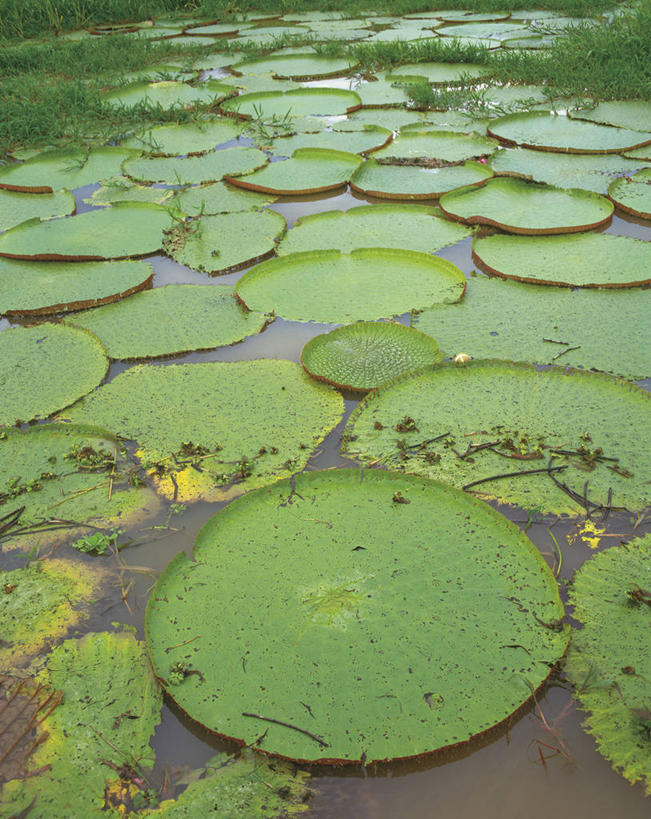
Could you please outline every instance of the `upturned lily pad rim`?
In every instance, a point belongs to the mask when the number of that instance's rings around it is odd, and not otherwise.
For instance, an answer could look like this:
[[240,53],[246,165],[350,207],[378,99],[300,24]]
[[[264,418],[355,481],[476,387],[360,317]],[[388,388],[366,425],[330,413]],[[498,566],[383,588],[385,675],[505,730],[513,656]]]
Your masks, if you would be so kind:
[[359,102],[351,106],[346,106],[345,113],[349,114],[362,108],[362,102],[358,95],[353,91],[344,89],[332,88],[299,88],[281,92],[275,91],[257,92],[253,92],[246,94],[236,95],[232,95],[225,100],[221,100],[220,107],[223,114],[237,118],[247,120],[252,119],[252,115],[243,113],[238,109],[222,106],[223,101],[245,102],[252,97],[261,102],[270,97],[276,98],[280,96],[291,99],[292,96],[302,95],[308,92],[324,96],[328,95],[345,97],[355,96]]
[[[273,70],[274,61],[282,61],[287,59],[290,55],[280,54],[267,55],[263,58],[264,62],[269,64],[273,77],[280,80],[309,81],[343,77],[359,68],[359,62],[351,63],[345,68],[333,71],[323,72],[308,72],[304,74],[288,74],[278,73]],[[261,57],[241,61],[231,66],[231,71],[233,75],[237,77],[245,75],[247,65],[251,63],[260,63]],[[306,57],[312,59],[318,59],[319,55],[307,52],[303,54],[297,54],[291,55],[294,58]]]
[[[610,185],[608,191],[608,198],[613,204],[617,208],[624,212],[639,218],[649,220],[651,216],[649,212],[640,210],[633,207],[629,204],[625,204],[618,198],[616,193],[619,187],[627,183],[621,180],[626,179],[633,184],[638,184],[635,179],[638,173],[643,173],[643,169],[630,177],[621,177],[613,180]],[[651,185],[651,178],[645,182]]]
[[[468,188],[472,188],[483,185],[493,177],[494,173],[489,165],[479,162],[471,160],[467,160],[458,166],[454,165],[449,167],[462,167],[471,166],[490,174],[475,182],[445,191],[441,192],[413,193],[396,193],[376,190],[359,186],[351,180],[349,184],[352,191],[365,196],[371,196],[376,198],[403,201],[421,201],[440,200],[440,198],[448,193],[456,192],[462,189]],[[369,162],[377,162],[373,158],[366,161]],[[446,218],[454,218],[446,214]],[[402,167],[398,165],[394,167]]]

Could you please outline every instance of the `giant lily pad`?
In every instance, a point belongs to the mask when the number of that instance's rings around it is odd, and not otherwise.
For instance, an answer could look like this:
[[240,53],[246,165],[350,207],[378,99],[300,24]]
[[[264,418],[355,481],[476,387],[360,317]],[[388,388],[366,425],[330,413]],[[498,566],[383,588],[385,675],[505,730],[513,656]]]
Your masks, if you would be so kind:
[[467,224],[484,224],[498,227],[511,233],[538,234],[574,233],[610,224],[614,207],[606,198],[593,193],[577,189],[564,190],[547,185],[530,183],[514,178],[493,178],[479,188],[470,187],[448,193],[441,198],[440,207],[447,216]]
[[176,261],[199,271],[211,273],[225,273],[247,266],[272,252],[278,239],[286,230],[286,223],[283,216],[273,210],[262,210],[205,216],[181,223],[172,230],[166,239],[165,252]]
[[481,277],[470,277],[463,300],[453,305],[434,306],[415,317],[415,327],[435,338],[448,358],[463,351],[475,358],[495,358],[596,369],[639,380],[651,374],[647,341],[651,328],[651,294],[645,290],[613,292],[598,290],[583,291],[544,287]]
[[575,235],[540,237],[518,237],[499,234],[476,239],[473,248],[473,260],[491,274],[533,283],[552,284],[570,287],[631,287],[651,283],[651,244],[637,239],[601,233],[588,233]]
[[471,112],[451,110],[445,111],[428,111],[424,120],[419,122],[406,124],[400,130],[402,134],[417,131],[451,131],[461,133],[474,133],[485,135],[487,126],[491,119],[486,118],[478,118]]
[[301,362],[305,370],[313,377],[342,388],[359,391],[370,390],[389,380],[412,370],[439,364],[442,358],[437,344],[431,337],[398,323],[372,322],[358,322],[312,338],[304,347],[301,354]]
[[126,147],[138,148],[151,154],[169,156],[199,154],[215,148],[215,146],[237,138],[241,132],[241,127],[231,119],[217,117],[187,124],[160,125],[143,132],[137,136],[131,137],[122,144]]
[[0,189],[0,232],[13,227],[30,218],[44,219],[71,214],[75,211],[75,198],[69,191],[63,190],[50,194],[31,194]]
[[153,271],[147,262],[123,262],[61,263],[22,261],[1,259],[0,264],[0,314],[11,315],[37,315],[82,309],[115,301],[145,288],[151,284]]
[[464,78],[475,78],[484,77],[490,74],[491,70],[489,66],[471,63],[420,62],[403,64],[391,70],[391,76],[398,78],[402,75],[420,77],[433,84],[447,84],[456,82]]
[[137,84],[113,91],[105,95],[106,102],[114,106],[123,106],[130,107],[142,105],[147,105],[155,107],[169,108],[197,104],[210,104],[222,99],[232,93],[232,88],[215,82],[206,83],[193,87],[184,82],[172,81]]
[[260,168],[268,162],[266,154],[255,148],[234,147],[215,151],[210,151],[199,156],[163,158],[142,158],[132,159],[124,163],[124,171],[127,176],[137,180],[182,185],[216,182],[228,175],[246,174]]
[[602,102],[591,108],[573,109],[568,112],[569,116],[575,119],[587,120],[603,124],[616,126],[648,133],[651,120],[651,103],[643,100],[626,100],[624,101],[610,101]]
[[383,247],[433,253],[443,247],[454,244],[470,235],[470,228],[445,219],[437,208],[423,205],[399,204],[377,204],[356,207],[345,211],[327,211],[299,218],[281,241],[277,250],[279,255],[319,249],[335,249],[348,253],[357,248]]
[[154,470],[162,493],[179,500],[222,499],[287,476],[303,468],[317,444],[340,421],[344,403],[336,391],[309,378],[298,365],[288,361],[263,359],[253,361],[196,363],[162,367],[136,366],[121,374],[66,413],[66,417],[108,425],[122,436],[139,441],[141,457],[146,466]]
[[350,185],[352,190],[367,195],[384,198],[402,200],[420,200],[437,198],[443,194],[458,188],[481,184],[493,175],[491,169],[482,163],[470,161],[463,164],[436,168],[380,164],[376,160],[368,159],[352,176]]
[[361,106],[360,96],[351,91],[333,88],[310,88],[292,90],[285,92],[265,92],[246,94],[224,101],[221,106],[223,110],[235,113],[240,117],[271,118],[275,116],[282,117],[287,116],[342,115]]
[[527,29],[521,22],[473,22],[454,25],[447,25],[439,30],[440,35],[466,38],[493,39],[502,40],[522,34],[527,33]]
[[[185,34],[192,36],[196,35],[200,36],[225,35],[233,35],[237,34],[240,24],[234,21],[226,23],[213,23],[202,25],[193,25],[185,30]],[[250,26],[245,23],[240,26],[245,29]]]
[[581,120],[570,119],[566,116],[555,113],[539,112],[529,112],[506,115],[497,119],[489,126],[487,133],[502,140],[508,144],[515,144],[530,149],[595,154],[618,153],[648,144],[651,140],[651,134],[622,128],[615,128]]
[[312,148],[334,150],[360,154],[377,150],[388,143],[392,138],[392,133],[389,129],[378,126],[366,126],[357,131],[322,131],[318,133],[307,133],[278,138],[271,143],[271,150],[276,155],[289,157],[297,150],[303,148]]
[[600,752],[631,783],[642,782],[647,792],[651,793],[651,756],[649,752],[649,726],[648,681],[651,676],[651,657],[649,591],[651,587],[651,534],[624,545],[614,547],[595,555],[580,568],[574,578],[570,593],[570,601],[574,606],[573,616],[583,627],[573,633],[565,671],[576,688],[575,695],[583,709],[589,713],[584,725],[595,738]]
[[76,314],[68,322],[86,328],[99,337],[112,359],[145,358],[213,348],[234,343],[261,331],[269,319],[265,315],[245,311],[237,301],[233,289],[225,286],[169,285],[141,293],[121,303]]
[[26,422],[38,418],[44,418],[73,403],[100,383],[107,372],[108,363],[104,349],[95,336],[79,329],[48,323],[29,327],[17,327],[0,333],[0,392],[3,397],[0,413],[0,426]]
[[383,79],[377,79],[379,80],[356,83],[352,86],[354,91],[358,94],[364,106],[369,107],[377,107],[400,106],[405,105],[409,100],[409,96],[403,86],[395,85],[390,81]]
[[234,188],[222,182],[218,182],[195,187],[190,187],[175,194],[172,204],[174,208],[189,216],[211,215],[219,213],[238,212],[260,208],[275,201],[277,197]]
[[[451,487],[386,471],[339,470],[299,474],[294,480],[246,495],[220,512],[199,532],[192,560],[182,553],[166,568],[149,599],[146,616],[147,643],[155,673],[181,708],[210,730],[277,755],[303,761],[364,762],[416,756],[467,741],[511,716],[542,684],[567,644],[568,632],[552,630],[547,624],[563,615],[554,578],[527,537],[494,510]],[[224,605],[220,618],[204,617],[217,596]],[[219,691],[218,706],[210,692]]]
[[119,202],[107,208],[86,212],[75,216],[47,220],[31,219],[7,231],[0,236],[0,256],[21,259],[74,261],[88,261],[108,259],[120,259],[148,255],[158,251],[163,243],[163,231],[169,227],[172,220],[167,208],[155,204],[131,202]]
[[93,192],[89,198],[84,199],[84,202],[97,207],[111,205],[117,202],[142,202],[160,204],[171,198],[173,191],[168,189],[135,184],[121,175],[108,180],[102,180],[99,188]]
[[11,163],[0,167],[0,187],[9,190],[43,193],[51,193],[62,188],[75,189],[94,183],[99,179],[109,178],[121,174],[121,166],[124,160],[137,155],[137,151],[111,147],[100,147],[85,152],[80,150],[50,151],[42,153],[22,163]]
[[249,309],[270,312],[289,320],[341,323],[390,317],[437,303],[455,302],[462,297],[465,286],[465,278],[459,269],[447,260],[414,251],[372,248],[353,250],[349,255],[336,250],[323,250],[294,253],[264,262],[249,270],[236,284],[237,295]]
[[[245,94],[255,94],[269,92],[276,93],[300,89],[300,85],[292,81],[275,79],[272,74],[259,74],[237,76],[231,75],[220,78],[220,82],[233,87],[239,89],[241,95]],[[258,116],[254,113],[255,119]],[[281,119],[285,119],[284,115]]]
[[475,361],[466,366],[446,365],[419,376],[408,376],[384,386],[366,398],[350,418],[344,437],[344,450],[350,456],[375,463],[380,461],[397,469],[436,478],[498,500],[545,512],[576,513],[612,504],[639,511],[648,501],[647,474],[651,457],[648,436],[649,394],[631,383],[600,374],[557,368],[543,371],[530,364],[495,361]]
[[428,160],[435,159],[447,162],[454,163],[493,153],[499,145],[495,140],[475,134],[466,134],[454,132],[438,131],[416,132],[410,131],[401,134],[389,145],[377,151],[374,157],[381,158],[408,159],[423,160],[423,165]]
[[261,59],[246,60],[232,65],[232,69],[235,74],[264,74],[270,71],[280,79],[314,80],[340,76],[347,73],[352,67],[351,63],[346,57],[333,57],[319,56],[313,53],[300,53],[296,54],[287,54],[269,55]]
[[631,177],[623,177],[612,182],[608,190],[609,197],[619,209],[636,216],[646,219],[651,219],[651,168],[644,168]]
[[344,123],[340,122],[335,125],[335,128],[342,128],[347,124],[353,124],[357,126],[363,124],[376,125],[396,131],[408,124],[415,124],[423,121],[426,118],[422,112],[405,110],[400,108],[380,109],[364,109],[353,112]]
[[346,185],[362,162],[362,158],[354,153],[315,148],[301,148],[296,150],[290,159],[272,163],[257,172],[247,175],[246,179],[239,177],[226,177],[231,184],[248,190],[281,195],[298,195],[335,190]]
[[472,12],[461,10],[457,10],[443,11],[436,10],[428,12],[422,12],[404,15],[408,19],[412,19],[429,18],[434,17],[440,20],[450,23],[465,23],[470,22],[477,23],[502,21],[508,19],[511,15],[507,12]]

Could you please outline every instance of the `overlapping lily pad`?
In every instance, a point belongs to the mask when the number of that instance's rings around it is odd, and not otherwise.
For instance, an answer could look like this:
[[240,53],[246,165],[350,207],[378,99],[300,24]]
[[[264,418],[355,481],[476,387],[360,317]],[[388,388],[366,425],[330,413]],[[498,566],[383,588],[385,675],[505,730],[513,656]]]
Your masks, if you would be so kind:
[[84,199],[85,203],[95,206],[102,206],[111,205],[117,202],[143,202],[161,204],[172,197],[173,191],[166,189],[134,184],[124,176],[101,181],[101,187],[94,191],[89,198]]
[[[405,110],[400,108],[378,109],[380,108],[368,108],[353,112],[348,118],[346,122],[350,123],[376,125],[396,131],[408,124],[422,122],[425,117],[422,112]],[[334,127],[343,129],[346,123],[339,123]]]
[[521,22],[509,22],[502,21],[498,22],[473,22],[454,25],[447,25],[441,28],[439,33],[444,36],[448,36],[468,38],[491,39],[501,40],[516,36],[527,32],[527,28]]
[[[463,352],[480,359],[496,358],[601,370],[634,379],[641,379],[651,375],[647,340],[651,331],[651,292],[639,289],[615,292],[598,289],[586,291],[552,288],[482,277],[470,277],[463,299],[456,304],[431,307],[414,318],[415,327],[436,339],[447,358]],[[627,332],[621,329],[624,320]]]
[[301,362],[305,370],[313,377],[341,388],[359,391],[374,389],[384,382],[413,370],[438,364],[443,360],[438,345],[434,339],[409,327],[397,323],[375,322],[358,322],[312,338],[304,347],[301,354]]
[[247,174],[265,165],[268,161],[266,154],[256,148],[234,147],[210,152],[197,156],[184,157],[138,158],[132,159],[124,163],[124,173],[135,180],[164,183],[172,185],[188,185],[219,181],[227,175]]
[[623,101],[608,101],[599,103],[592,108],[573,109],[568,112],[569,116],[576,119],[581,119],[648,133],[651,120],[651,103],[643,100],[625,100]]
[[639,511],[649,502],[647,476],[651,458],[649,435],[649,394],[631,383],[600,374],[557,368],[543,371],[530,364],[495,361],[474,361],[464,366],[446,365],[421,375],[404,377],[369,395],[351,417],[344,435],[344,453],[366,462],[380,462],[392,468],[432,477],[503,502],[541,511],[577,514],[611,505]]
[[156,107],[170,108],[196,104],[211,104],[231,94],[232,90],[227,86],[214,82],[193,86],[183,82],[173,81],[161,81],[163,82],[137,84],[113,91],[105,95],[105,100],[109,105],[131,107],[145,105]]
[[286,230],[286,223],[283,216],[273,210],[261,210],[205,216],[179,224],[168,234],[164,251],[176,261],[202,272],[215,273],[226,273],[248,265],[272,252],[276,241]]
[[30,218],[37,218],[44,219],[68,215],[75,211],[75,198],[69,191],[63,190],[50,194],[32,194],[0,189],[0,232],[13,227]]
[[245,211],[263,207],[275,201],[277,197],[269,194],[262,194],[233,187],[221,182],[191,187],[176,193],[171,204],[176,209],[188,216],[211,215],[220,213]]
[[651,168],[646,168],[639,171],[631,177],[623,177],[612,182],[608,190],[609,197],[619,209],[636,216],[646,219],[651,219]]
[[[248,494],[223,510],[203,527],[195,543],[194,561],[182,553],[166,568],[149,599],[146,617],[147,644],[155,673],[181,708],[210,730],[272,754],[303,761],[364,762],[417,756],[467,741],[511,716],[539,688],[567,644],[568,634],[548,627],[564,613],[554,579],[530,540],[493,509],[448,486],[386,471],[339,470],[299,474],[293,481]],[[223,617],[205,619],[215,595],[223,602]],[[220,691],[218,709],[209,692]]]
[[437,208],[423,205],[401,204],[376,204],[356,207],[345,211],[328,211],[300,217],[281,241],[277,249],[278,255],[322,249],[335,249],[348,253],[357,248],[383,247],[433,253],[445,246],[452,245],[470,235],[470,229],[444,218]]
[[574,630],[565,671],[575,686],[575,695],[584,711],[589,712],[584,726],[595,738],[600,752],[630,783],[641,782],[647,793],[651,792],[651,757],[649,753],[649,729],[648,680],[651,676],[651,656],[649,591],[651,587],[651,534],[626,544],[610,548],[594,556],[576,572],[570,593],[570,602],[574,604],[573,617],[581,623],[582,629]]
[[508,115],[497,119],[489,126],[488,133],[508,143],[531,149],[593,154],[618,153],[643,146],[651,141],[651,134],[623,128],[615,128],[586,121],[574,119],[556,113],[536,112],[528,112]]
[[170,214],[165,207],[149,203],[119,202],[110,207],[91,211],[70,217],[47,220],[31,219],[7,231],[0,236],[0,256],[21,259],[75,261],[87,261],[144,256],[155,252],[161,248],[163,241],[163,231],[169,227],[172,221]]
[[160,492],[176,500],[224,499],[287,476],[303,468],[318,443],[340,421],[344,403],[336,391],[309,378],[298,365],[288,361],[263,359],[253,361],[196,363],[161,367],[135,366],[120,375],[65,413],[70,419],[107,425],[124,437],[137,440],[143,463],[155,473]]
[[315,133],[304,133],[286,137],[281,137],[273,141],[270,146],[273,153],[278,156],[292,156],[295,150],[304,148],[334,150],[360,154],[375,151],[385,145],[392,139],[392,133],[389,129],[378,126],[367,125],[355,131],[326,130]]
[[418,132],[410,131],[402,133],[389,145],[376,152],[374,156],[378,158],[411,159],[422,159],[424,164],[429,160],[439,160],[445,162],[454,163],[493,153],[498,147],[497,141],[477,134],[466,134],[454,132],[438,131],[430,131]]
[[638,239],[602,233],[586,233],[576,235],[541,237],[520,237],[498,234],[476,239],[473,246],[473,259],[485,271],[491,274],[533,283],[552,284],[570,287],[632,287],[651,283],[651,244]]
[[241,117],[271,118],[275,116],[281,117],[286,116],[342,115],[361,107],[361,98],[354,91],[332,88],[310,88],[292,90],[285,92],[265,92],[246,94],[224,101],[221,106],[223,110],[235,113]]
[[483,183],[493,175],[492,170],[482,163],[471,161],[458,165],[430,168],[415,166],[401,166],[382,164],[370,158],[351,177],[351,189],[363,194],[384,198],[403,200],[420,200],[437,198],[443,194],[456,189]]
[[299,53],[288,55],[282,54],[266,56],[262,59],[253,59],[235,63],[231,66],[235,74],[263,74],[271,71],[273,75],[281,79],[314,80],[340,76],[346,74],[352,67],[350,60],[344,57],[332,57],[320,56],[313,53]]
[[354,250],[349,255],[334,249],[294,253],[264,262],[249,270],[236,284],[237,295],[249,309],[270,312],[289,320],[341,323],[390,317],[437,303],[455,302],[462,297],[466,279],[456,266],[444,259],[415,251],[371,248]]
[[291,158],[280,162],[270,163],[267,167],[243,177],[226,177],[231,184],[249,190],[280,195],[298,195],[335,190],[347,184],[362,162],[362,158],[356,154],[347,152],[316,148],[300,148],[295,150]]
[[213,23],[201,25],[194,25],[185,30],[185,34],[193,36],[231,35],[235,35],[240,27],[244,29],[251,27],[245,23],[241,24],[235,21],[226,23]]
[[0,263],[0,314],[12,315],[34,315],[54,313],[86,308],[108,303],[135,293],[151,284],[153,273],[148,263],[131,261],[110,262],[70,263],[37,262],[2,259]]
[[68,406],[97,386],[105,376],[108,366],[105,350],[95,336],[80,329],[49,323],[28,327],[17,327],[0,333],[0,392],[3,397],[0,413],[0,426],[27,422],[37,418],[46,418],[54,412]]
[[[270,92],[276,93],[299,89],[302,87],[293,81],[276,79],[270,72],[269,74],[259,74],[237,76],[231,75],[220,78],[220,82],[235,88],[239,89],[241,97],[245,94],[254,94]],[[253,118],[257,118],[254,112]],[[283,118],[290,115],[283,115]]]
[[452,131],[460,133],[475,133],[485,135],[487,126],[490,122],[490,118],[479,118],[471,112],[449,110],[445,111],[427,111],[425,119],[416,123],[409,123],[400,128],[401,133],[428,131]]
[[584,231],[609,224],[614,208],[606,198],[593,193],[577,189],[564,190],[548,185],[530,183],[514,178],[493,178],[480,187],[471,187],[445,194],[441,199],[440,205],[443,212],[450,217],[468,224],[482,224],[495,226],[512,233],[539,234],[571,233]]
[[237,138],[241,132],[241,126],[229,118],[214,118],[183,124],[159,125],[128,139],[122,144],[126,147],[136,148],[155,155],[170,156],[199,154],[211,150],[217,145]]
[[433,84],[446,84],[455,82],[463,78],[478,78],[487,76],[492,72],[489,66],[472,63],[453,63],[431,62],[422,62],[420,63],[409,63],[398,66],[391,70],[391,76],[398,78],[403,75],[420,77]]
[[385,79],[377,79],[379,80],[355,83],[352,87],[361,100],[364,107],[379,107],[402,106],[406,104],[409,100],[409,96],[405,90],[404,85],[393,84],[392,82]]

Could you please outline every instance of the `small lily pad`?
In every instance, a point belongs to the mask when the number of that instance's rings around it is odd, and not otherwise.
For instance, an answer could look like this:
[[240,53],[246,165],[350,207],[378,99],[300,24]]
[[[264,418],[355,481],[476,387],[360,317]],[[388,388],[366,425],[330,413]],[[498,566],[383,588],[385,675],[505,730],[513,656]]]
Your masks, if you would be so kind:
[[187,188],[176,193],[170,205],[181,212],[190,217],[223,213],[247,211],[261,208],[276,201],[277,197],[269,194],[264,194],[238,189],[221,182],[217,182],[196,187]]
[[427,164],[427,160],[437,159],[444,162],[455,163],[493,153],[497,150],[498,145],[497,141],[477,134],[469,134],[441,131],[430,131],[418,132],[410,131],[401,133],[391,144],[375,152],[375,158],[408,159],[423,160],[423,164]]
[[353,250],[349,255],[336,250],[321,250],[290,254],[261,263],[245,273],[236,284],[237,295],[249,309],[273,313],[288,320],[341,323],[390,317],[437,303],[458,301],[462,296],[465,286],[465,277],[455,265],[441,258],[413,251],[372,248]]
[[122,144],[126,147],[136,148],[156,156],[171,156],[200,154],[213,149],[218,145],[237,138],[241,133],[241,127],[231,119],[217,117],[187,124],[177,124],[156,126],[126,140]]
[[32,194],[0,189],[0,231],[4,231],[32,218],[44,219],[68,215],[75,212],[75,198],[69,191],[63,190],[50,194]]
[[625,100],[623,101],[608,101],[600,103],[591,108],[572,109],[567,113],[571,118],[587,120],[603,124],[610,125],[648,133],[651,120],[651,103],[643,100]]
[[214,150],[198,156],[183,157],[139,158],[132,159],[124,163],[124,173],[131,178],[142,181],[157,182],[173,185],[189,185],[220,181],[224,176],[231,175],[247,174],[260,168],[268,162],[268,157],[259,149],[247,147],[234,147],[216,151]]
[[362,194],[383,198],[402,200],[421,200],[438,198],[444,193],[469,186],[482,184],[494,174],[488,166],[478,162],[470,161],[457,165],[434,168],[415,166],[403,166],[379,163],[373,159],[368,159],[351,177],[351,189]]
[[613,181],[608,190],[609,197],[619,209],[638,217],[651,220],[651,168],[646,168],[639,171],[631,177],[623,177]]
[[106,101],[109,105],[131,107],[145,105],[167,109],[181,106],[197,104],[211,104],[231,94],[232,90],[227,86],[215,82],[192,86],[183,82],[171,81],[137,84],[113,91],[105,95]]
[[266,56],[262,59],[247,60],[233,64],[232,69],[235,74],[257,74],[271,72],[279,79],[314,80],[336,77],[346,74],[352,67],[351,61],[344,57],[331,57],[319,56],[313,53],[300,53],[288,55],[282,54]]
[[304,347],[301,354],[301,362],[306,372],[314,378],[324,381],[340,388],[357,391],[368,391],[391,379],[413,370],[439,364],[443,360],[438,345],[434,339],[409,327],[397,323],[375,322],[358,322],[312,338]]
[[275,139],[270,146],[273,153],[278,156],[292,156],[296,150],[305,148],[333,150],[359,154],[375,151],[390,142],[392,138],[392,131],[379,126],[365,126],[357,131],[322,131],[318,133],[304,133]]
[[442,211],[449,217],[468,224],[482,224],[494,226],[513,233],[532,234],[547,234],[580,232],[610,224],[614,207],[605,197],[578,189],[561,189],[548,185],[530,183],[514,178],[493,178],[480,187],[469,187],[446,194],[441,198],[440,205]]
[[356,93],[347,90],[331,88],[310,88],[292,90],[285,92],[265,92],[246,94],[224,101],[221,106],[222,110],[232,112],[243,118],[253,117],[262,119],[287,116],[342,115],[361,107],[361,99]]

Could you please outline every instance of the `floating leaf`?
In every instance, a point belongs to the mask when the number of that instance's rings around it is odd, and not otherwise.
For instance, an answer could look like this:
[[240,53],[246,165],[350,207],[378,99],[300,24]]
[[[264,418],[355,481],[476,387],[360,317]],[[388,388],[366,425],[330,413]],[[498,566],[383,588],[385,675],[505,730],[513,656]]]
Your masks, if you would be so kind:
[[495,22],[508,19],[511,15],[507,12],[471,12],[460,10],[443,11],[436,10],[429,12],[423,12],[404,15],[407,19],[435,17],[449,23],[453,22],[462,23],[472,22],[476,23],[481,22]]
[[485,271],[491,274],[526,282],[574,287],[632,287],[651,283],[651,246],[647,242],[629,237],[599,233],[584,233],[573,235],[538,237],[523,237],[498,234],[475,239],[473,246],[473,260]]
[[65,414],[72,420],[106,424],[122,436],[139,442],[142,461],[158,475],[159,488],[165,495],[181,502],[199,499],[223,499],[287,476],[303,468],[317,445],[339,422],[343,409],[342,397],[329,387],[315,382],[306,375],[298,365],[288,361],[263,359],[253,361],[196,363],[162,367],[136,366],[121,374]]
[[268,92],[277,93],[287,91],[301,89],[300,85],[292,81],[275,79],[271,73],[263,75],[259,75],[229,76],[220,78],[220,82],[233,87],[239,89],[240,93],[254,94]]
[[185,124],[176,124],[156,126],[128,139],[122,144],[126,147],[137,148],[153,155],[170,156],[199,154],[213,149],[218,145],[237,138],[241,133],[241,127],[230,118],[213,118]]
[[477,22],[465,23],[457,25],[447,25],[440,29],[440,34],[444,36],[450,36],[467,38],[492,39],[503,40],[520,34],[527,33],[528,29],[520,22],[502,22]]
[[433,253],[440,249],[471,236],[469,228],[445,219],[437,208],[423,205],[401,204],[377,204],[354,207],[346,211],[327,211],[300,217],[282,239],[277,249],[279,255],[312,250],[335,249],[348,253],[358,248],[383,247]]
[[[611,504],[639,511],[648,501],[647,473],[651,454],[648,419],[650,394],[630,383],[599,374],[558,368],[543,371],[530,364],[495,361],[475,361],[465,366],[446,365],[418,376],[406,376],[367,396],[351,417],[343,437],[345,451],[349,456],[442,480],[503,502],[545,512],[572,513]],[[416,431],[397,437],[396,426],[405,417],[413,418]],[[420,442],[433,439],[442,436],[430,449],[420,447]]]
[[651,220],[651,168],[646,168],[639,171],[631,177],[623,177],[612,182],[608,190],[609,197],[619,209],[638,217]]
[[68,190],[61,190],[51,194],[32,194],[0,189],[0,232],[13,227],[30,218],[44,219],[71,214],[75,212],[75,198]]
[[290,159],[270,164],[261,170],[248,175],[245,179],[227,177],[227,181],[238,187],[255,191],[281,195],[298,195],[335,190],[346,184],[362,162],[362,158],[353,153],[313,148],[301,148],[296,150]]
[[153,107],[170,108],[198,104],[211,104],[229,95],[232,91],[230,87],[214,82],[192,86],[184,82],[172,81],[136,84],[115,90],[105,95],[104,99],[109,105],[131,107],[143,105],[149,105]]
[[173,191],[163,188],[156,188],[134,184],[124,177],[115,177],[109,180],[102,180],[100,188],[94,191],[89,198],[84,199],[85,203],[95,206],[102,206],[111,205],[117,202],[140,202],[161,204],[172,197]]
[[277,197],[267,194],[261,194],[231,187],[224,183],[219,182],[188,188],[177,193],[170,204],[175,208],[188,216],[213,215],[218,213],[237,212],[261,208],[275,201]]
[[380,79],[372,82],[363,82],[351,85],[352,87],[361,100],[363,105],[367,107],[377,107],[400,106],[407,104],[410,98],[404,87],[404,86],[395,85],[391,82],[384,79]]
[[[483,277],[470,277],[463,300],[453,305],[435,306],[415,317],[415,327],[435,338],[448,357],[464,350],[474,358],[495,358],[596,369],[635,379],[647,377],[651,372],[646,340],[651,330],[650,292],[639,289],[615,292],[598,290],[581,291],[524,284]],[[623,323],[628,332],[621,332]]]
[[443,194],[456,189],[485,182],[493,175],[491,169],[484,164],[471,161],[458,165],[435,168],[412,166],[402,166],[381,164],[370,158],[357,170],[351,179],[351,189],[362,194],[384,198],[403,200],[420,200],[437,198]]
[[169,285],[141,293],[123,302],[74,315],[68,322],[86,328],[99,337],[112,359],[145,358],[213,348],[234,343],[261,331],[269,319],[265,315],[245,311],[237,301],[233,288],[224,286]]
[[389,145],[375,152],[375,158],[410,158],[426,160],[435,159],[453,163],[493,153],[499,145],[495,140],[475,134],[468,135],[463,133],[439,131],[418,132],[411,131],[402,133]]
[[649,691],[648,682],[651,677],[651,659],[649,591],[651,587],[651,534],[624,545],[610,548],[593,556],[576,572],[570,593],[570,602],[574,604],[573,616],[583,627],[574,631],[565,670],[576,689],[575,696],[588,715],[584,724],[589,733],[595,737],[600,753],[631,783],[642,782],[647,793],[651,793],[651,776]]
[[347,124],[357,126],[361,124],[375,125],[387,128],[396,131],[407,124],[424,122],[425,116],[422,112],[393,108],[391,109],[361,109],[350,114],[346,121],[334,124],[335,129],[343,129]]
[[228,175],[247,174],[265,165],[268,161],[266,154],[255,148],[234,147],[215,151],[210,151],[199,156],[165,158],[144,158],[132,159],[124,163],[124,173],[133,179],[153,182],[159,182],[174,185],[184,185],[218,181]]
[[165,245],[165,252],[179,263],[203,272],[214,273],[226,273],[246,266],[264,257],[274,250],[275,243],[287,227],[283,216],[273,210],[262,210],[205,216],[176,226],[168,235]]
[[623,101],[608,101],[600,103],[591,108],[571,109],[567,114],[572,118],[586,120],[648,133],[651,120],[651,103],[643,100],[625,100]]
[[245,273],[236,284],[237,295],[249,309],[270,312],[289,320],[341,323],[389,317],[442,302],[454,302],[462,297],[465,286],[465,278],[459,269],[447,260],[414,251],[372,248],[353,250],[349,255],[336,250],[321,250],[290,254],[261,263]]
[[224,101],[221,106],[222,110],[234,112],[241,117],[270,118],[287,116],[342,115],[361,106],[360,96],[351,91],[333,88],[309,88],[292,90],[285,92],[265,92],[246,94]]
[[644,147],[624,152],[623,155],[629,158],[641,159],[647,162],[651,161],[651,144]]
[[[226,23],[214,23],[203,25],[194,25],[185,30],[185,34],[193,36],[198,35],[229,35],[233,36],[237,34],[240,24],[235,21]],[[241,24],[241,28],[245,29],[249,27],[247,24]]]
[[[564,613],[554,579],[534,546],[516,527],[488,506],[448,486],[396,473],[339,469],[299,474],[292,480],[247,495],[226,507],[203,527],[195,543],[194,561],[180,553],[159,579],[146,608],[147,643],[155,673],[181,708],[209,730],[271,753],[302,761],[363,762],[416,756],[472,739],[513,714],[545,680],[567,643],[567,632],[548,627]],[[222,617],[205,618],[216,597],[223,603]]]
[[424,79],[431,84],[445,84],[457,82],[463,78],[476,78],[485,77],[492,72],[489,66],[471,63],[420,62],[404,64],[391,69],[391,78],[399,79],[401,75],[416,76]]
[[593,193],[577,189],[562,190],[549,185],[529,183],[516,178],[493,178],[480,187],[469,187],[446,194],[441,198],[440,206],[445,215],[468,224],[482,224],[494,226],[512,233],[534,234],[575,233],[610,224],[614,207],[606,198]]
[[348,72],[352,67],[350,60],[344,57],[331,57],[319,56],[313,53],[298,53],[296,54],[288,54],[268,55],[261,59],[246,60],[232,65],[232,69],[235,74],[263,74],[271,71],[275,77],[280,79],[315,80],[340,76]]
[[292,156],[295,151],[299,149],[311,148],[333,150],[359,154],[374,151],[388,143],[392,138],[392,132],[386,128],[378,126],[366,126],[360,131],[322,131],[318,133],[304,133],[275,139],[270,146],[273,153],[279,156]]
[[450,110],[446,111],[428,111],[425,120],[408,124],[400,128],[401,134],[417,131],[451,131],[461,133],[476,133],[485,135],[487,126],[491,120],[487,118],[478,118],[469,112]]
[[358,322],[312,338],[304,347],[301,354],[301,362],[305,370],[313,377],[341,388],[360,391],[370,390],[391,379],[413,370],[441,363],[442,358],[437,344],[431,337],[398,323],[372,322]]

